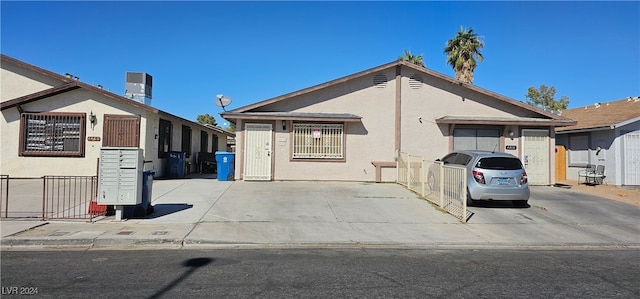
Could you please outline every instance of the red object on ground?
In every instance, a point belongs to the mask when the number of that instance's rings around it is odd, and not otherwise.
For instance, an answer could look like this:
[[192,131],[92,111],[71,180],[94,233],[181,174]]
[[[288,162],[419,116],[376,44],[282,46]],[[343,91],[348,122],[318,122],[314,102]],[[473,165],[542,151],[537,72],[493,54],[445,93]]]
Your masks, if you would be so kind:
[[105,215],[107,210],[107,205],[101,205],[99,204],[95,201],[91,201],[89,207],[89,211],[87,212],[91,215]]

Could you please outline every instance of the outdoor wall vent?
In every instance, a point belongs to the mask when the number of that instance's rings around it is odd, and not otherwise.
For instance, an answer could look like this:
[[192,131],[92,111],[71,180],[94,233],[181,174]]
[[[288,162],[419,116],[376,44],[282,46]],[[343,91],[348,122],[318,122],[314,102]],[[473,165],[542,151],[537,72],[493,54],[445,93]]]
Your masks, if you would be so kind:
[[385,88],[387,84],[387,77],[383,74],[375,74],[373,78],[373,85],[379,88]]
[[416,74],[413,74],[409,79],[409,86],[413,89],[420,89],[422,86],[422,77]]

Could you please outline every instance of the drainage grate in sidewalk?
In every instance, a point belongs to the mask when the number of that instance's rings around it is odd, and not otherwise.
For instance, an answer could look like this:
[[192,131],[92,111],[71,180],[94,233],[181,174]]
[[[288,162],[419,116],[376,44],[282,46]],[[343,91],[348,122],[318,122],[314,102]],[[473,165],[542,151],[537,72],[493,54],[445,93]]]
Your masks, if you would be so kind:
[[164,235],[168,234],[168,231],[156,231],[151,234],[153,235]]
[[134,233],[133,231],[121,231],[116,234],[118,235],[130,235]]

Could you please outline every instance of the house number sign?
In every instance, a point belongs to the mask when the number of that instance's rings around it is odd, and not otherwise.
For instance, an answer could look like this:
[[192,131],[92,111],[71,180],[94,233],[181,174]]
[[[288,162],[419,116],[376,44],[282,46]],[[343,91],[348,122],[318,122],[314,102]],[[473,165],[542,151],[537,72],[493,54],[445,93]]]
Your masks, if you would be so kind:
[[515,150],[517,149],[516,145],[507,145],[506,148],[506,150]]
[[98,136],[88,136],[87,139],[89,141],[99,141],[102,139]]

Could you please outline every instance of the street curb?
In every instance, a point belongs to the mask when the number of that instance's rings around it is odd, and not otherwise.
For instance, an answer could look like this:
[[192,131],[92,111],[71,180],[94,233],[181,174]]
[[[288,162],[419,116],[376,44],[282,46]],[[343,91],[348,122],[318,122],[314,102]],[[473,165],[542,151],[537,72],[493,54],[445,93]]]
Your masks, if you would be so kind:
[[180,239],[73,239],[64,240],[44,239],[4,239],[0,244],[0,250],[61,249],[106,250],[114,249],[135,250],[145,249],[154,250],[179,249],[191,250],[204,249],[406,249],[437,250],[458,249],[507,250],[595,250],[640,250],[640,243],[620,244],[592,244],[582,243],[568,244],[564,243],[546,244],[520,244],[498,243],[475,243],[471,244],[449,243],[407,243],[353,242],[331,243],[314,242],[306,243],[241,243],[206,241],[187,241]]

